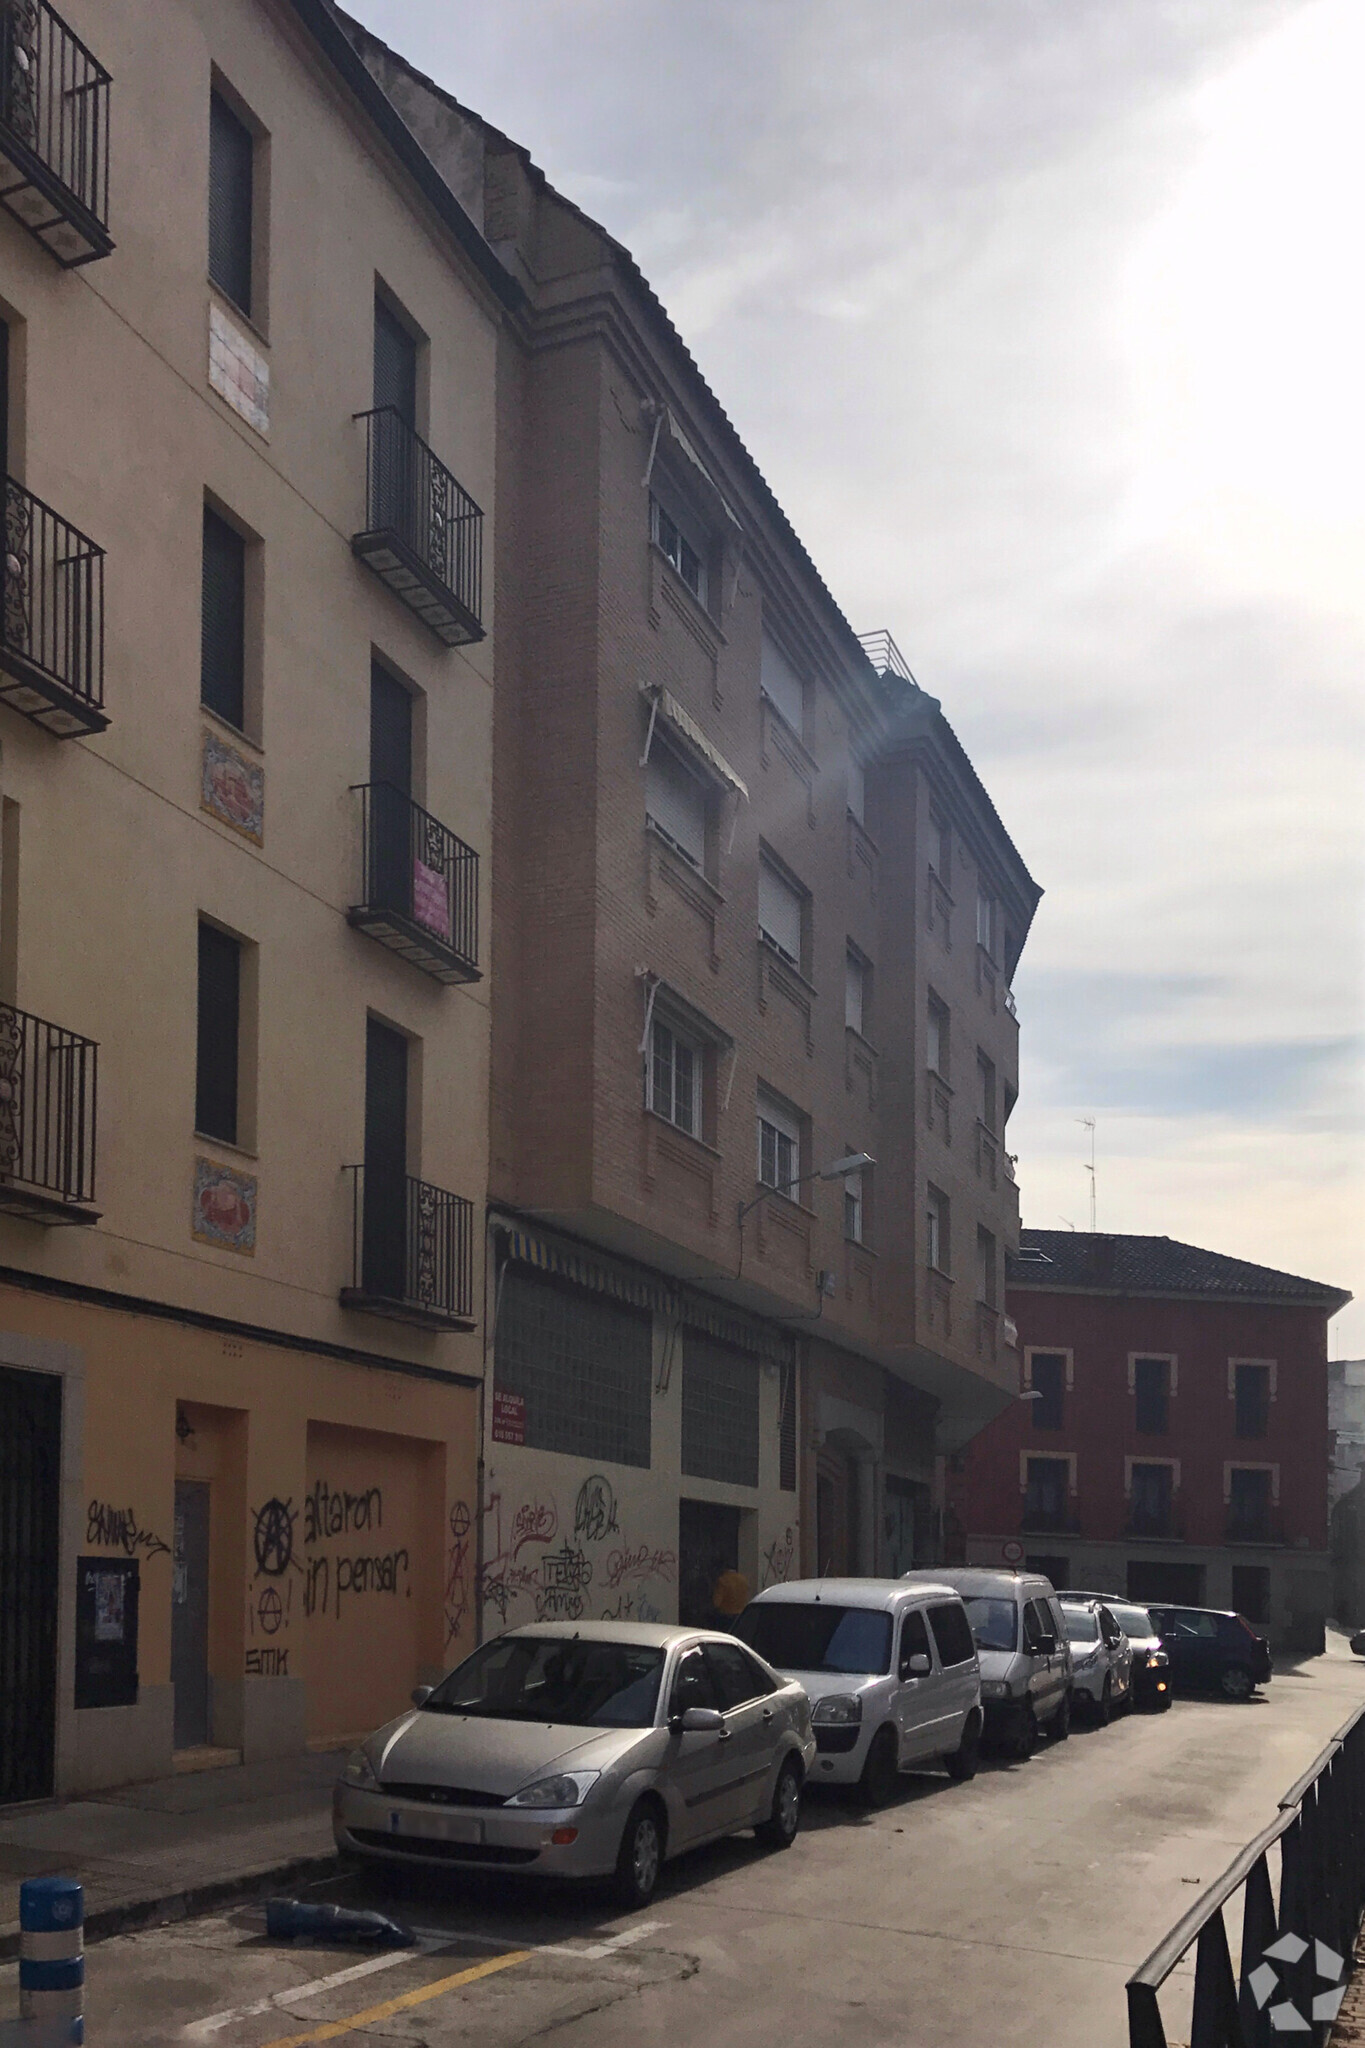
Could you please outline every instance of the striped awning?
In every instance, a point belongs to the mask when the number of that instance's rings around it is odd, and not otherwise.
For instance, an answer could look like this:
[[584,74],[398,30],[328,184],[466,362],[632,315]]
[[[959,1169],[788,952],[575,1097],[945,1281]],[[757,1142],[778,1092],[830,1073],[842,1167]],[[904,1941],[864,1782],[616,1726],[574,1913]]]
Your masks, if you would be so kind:
[[749,793],[744,781],[709,739],[697,722],[673,694],[663,685],[642,681],[639,686],[642,695],[656,707],[659,714],[694,748],[725,782],[747,801]]

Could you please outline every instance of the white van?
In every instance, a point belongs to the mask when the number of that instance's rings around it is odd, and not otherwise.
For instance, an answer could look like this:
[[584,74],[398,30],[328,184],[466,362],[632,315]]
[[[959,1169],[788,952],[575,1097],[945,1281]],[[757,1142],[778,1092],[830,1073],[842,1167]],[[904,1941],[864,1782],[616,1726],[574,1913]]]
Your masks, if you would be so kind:
[[964,1604],[953,1589],[928,1575],[912,1586],[890,1579],[823,1579],[776,1584],[760,1593],[740,1617],[735,1632],[785,1676],[795,1677],[810,1698],[817,1756],[809,1783],[855,1784],[868,1806],[882,1806],[892,1796],[900,1769],[941,1759],[954,1779],[968,1779],[975,1774],[982,1723],[981,1689],[976,1649]]
[[898,1583],[946,1585],[961,1594],[970,1621],[980,1661],[981,1687],[986,1736],[1019,1757],[1028,1756],[1043,1727],[1055,1741],[1069,1734],[1072,1663],[1066,1628],[1057,1595],[1043,1575],[977,1568],[946,1568],[908,1574]]

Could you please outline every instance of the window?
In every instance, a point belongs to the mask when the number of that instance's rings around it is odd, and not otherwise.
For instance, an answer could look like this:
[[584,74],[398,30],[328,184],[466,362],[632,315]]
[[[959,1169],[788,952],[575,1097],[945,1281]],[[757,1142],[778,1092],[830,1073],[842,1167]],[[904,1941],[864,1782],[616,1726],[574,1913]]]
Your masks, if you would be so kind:
[[1140,1358],[1134,1361],[1135,1425],[1138,1433],[1164,1435],[1168,1433],[1169,1361],[1159,1358]]
[[689,1476],[755,1488],[759,1479],[760,1431],[760,1365],[758,1357],[692,1329],[683,1332],[682,1413],[682,1472]]
[[583,1640],[567,1635],[535,1638],[502,1635],[480,1647],[434,1690],[425,1703],[425,1711],[521,1722],[552,1716],[554,1724],[586,1728],[642,1728],[652,1726],[664,1663],[664,1651],[650,1646]]
[[864,765],[851,750],[848,759],[847,784],[847,809],[859,823],[864,823],[866,814],[866,778]]
[[1024,1520],[1029,1527],[1037,1529],[1063,1529],[1067,1520],[1067,1503],[1071,1468],[1068,1458],[1031,1457],[1026,1459]]
[[376,295],[374,307],[373,402],[375,410],[392,406],[407,429],[415,433],[417,426],[418,343],[386,301]]
[[741,1619],[743,1639],[778,1670],[819,1672],[857,1676],[886,1674],[890,1668],[893,1618],[883,1610],[849,1607],[823,1602],[784,1601],[752,1604]]
[[233,528],[206,506],[203,515],[202,599],[201,604],[201,702],[238,730],[245,729],[246,611],[246,542]]
[[253,309],[253,171],[255,147],[253,135],[216,89],[211,93],[209,168],[209,277],[219,290],[249,318]]
[[1025,1651],[1030,1654],[1050,1654],[1049,1646],[1057,1643],[1057,1631],[1053,1617],[1046,1601],[1035,1599],[1025,1603],[1023,1619],[1023,1637]]
[[[900,1678],[904,1680],[910,1676],[910,1660],[917,1656],[927,1657],[932,1665],[932,1658],[924,1610],[915,1607],[905,1614],[902,1622],[898,1670]],[[968,1627],[969,1644],[971,1639]]]
[[703,1055],[701,1048],[678,1034],[668,1022],[655,1017],[651,1030],[651,1053],[647,1070],[647,1107],[690,1135],[701,1136],[701,1094]]
[[762,692],[790,728],[800,736],[804,730],[804,687],[799,675],[773,640],[765,633],[762,638],[760,675]]
[[789,1190],[801,1175],[801,1125],[798,1115],[766,1090],[760,1089],[758,1100],[758,1180],[764,1185],[783,1191]]
[[775,1689],[774,1682],[748,1653],[737,1644],[708,1642],[703,1649],[723,1711],[728,1711],[752,1700],[770,1695]]
[[996,912],[995,899],[984,889],[979,889],[977,901],[977,943],[990,955],[994,955]]
[[651,538],[687,587],[704,607],[708,601],[708,544],[700,524],[674,500],[666,502],[655,493],[650,500]]
[[948,1008],[931,993],[928,1002],[927,1042],[927,1067],[942,1080],[948,1080],[950,1028]]
[[505,1273],[495,1335],[495,1391],[520,1396],[524,1404],[525,1446],[583,1458],[649,1468],[651,1447],[652,1321],[649,1313],[532,1274],[513,1265]]
[[992,1309],[997,1305],[997,1244],[995,1235],[980,1225],[977,1230],[977,1300]]
[[950,1205],[947,1195],[930,1186],[927,1196],[927,1262],[930,1267],[946,1275],[950,1270]]
[[1269,1469],[1232,1467],[1229,1476],[1229,1536],[1231,1540],[1268,1540],[1270,1532],[1272,1497],[1272,1473]]
[[785,959],[800,971],[803,959],[803,930],[806,899],[801,891],[767,860],[761,860],[759,871],[759,934]]
[[975,1646],[971,1628],[961,1604],[955,1602],[931,1606],[928,1611],[930,1623],[943,1667],[950,1667],[972,1661],[975,1657]]
[[995,1065],[987,1056],[978,1049],[977,1060],[978,1084],[978,1115],[985,1128],[991,1132],[995,1132],[997,1102]]
[[195,1129],[203,1135],[235,1146],[238,1140],[239,1059],[241,1008],[241,943],[202,919],[198,928],[198,977]]
[[1135,1535],[1163,1536],[1172,1533],[1173,1468],[1167,1463],[1143,1463],[1134,1461],[1131,1468],[1130,1530]]
[[1240,1438],[1263,1438],[1268,1432],[1271,1379],[1270,1368],[1267,1364],[1239,1363],[1234,1367],[1235,1434]]
[[684,1654],[677,1668],[670,1703],[670,1714],[675,1717],[693,1708],[720,1710],[720,1699],[712,1674],[701,1649],[697,1647]]
[[845,1024],[861,1036],[865,1034],[869,972],[865,961],[854,948],[849,947],[846,952],[845,997]]
[[[843,1203],[845,1240],[861,1244],[864,1240],[864,1204],[863,1173],[859,1171],[845,1175]],[[857,1149],[848,1145],[847,1150]]]
[[945,821],[931,814],[930,824],[931,842],[930,865],[945,888],[950,888],[951,870],[951,836],[949,827]]
[[657,832],[698,871],[705,871],[707,852],[708,795],[707,786],[658,735],[651,745],[646,771],[646,815]]
[[1031,1403],[1034,1429],[1059,1430],[1063,1427],[1063,1411],[1065,1376],[1065,1359],[1063,1355],[1034,1353],[1030,1360],[1030,1377],[1035,1398]]

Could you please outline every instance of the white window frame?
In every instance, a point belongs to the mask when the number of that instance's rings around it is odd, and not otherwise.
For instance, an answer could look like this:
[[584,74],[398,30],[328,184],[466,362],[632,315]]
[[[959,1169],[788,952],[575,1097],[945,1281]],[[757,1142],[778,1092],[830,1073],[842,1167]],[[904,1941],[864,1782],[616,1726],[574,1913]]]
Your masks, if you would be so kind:
[[[864,1241],[864,1223],[865,1217],[863,1172],[859,1170],[846,1175],[843,1182],[844,1204],[844,1241],[861,1245]],[[856,1149],[850,1145],[849,1150]]]
[[861,1038],[865,1037],[868,964],[856,948],[849,944],[846,948],[845,989],[845,1029],[852,1029]]
[[[804,891],[774,862],[761,854],[759,870],[759,933],[762,940],[799,973],[803,972],[806,931],[806,912],[808,899]],[[791,899],[784,907],[795,912],[796,923],[794,932],[789,928],[785,934],[772,931],[769,924],[778,921],[770,916],[769,923],[764,922],[764,890],[765,876],[773,888],[781,893],[777,900]],[[787,940],[794,936],[798,944],[794,953]],[[775,906],[770,897],[769,912]]]
[[1064,1358],[1064,1387],[1067,1392],[1074,1392],[1074,1350],[1060,1345],[1039,1344],[1026,1346],[1024,1351],[1023,1380],[1025,1391],[1032,1387],[1032,1361],[1035,1356],[1060,1357]]
[[[710,827],[711,790],[705,778],[692,769],[677,749],[656,735],[646,765],[646,817],[652,827],[679,856],[700,873],[706,874]],[[673,826],[679,822],[684,794],[694,790],[700,805],[700,846],[698,850],[684,840]],[[656,814],[665,805],[651,802],[652,789],[667,797],[669,777],[673,779],[680,799],[672,814],[672,823]]]
[[[1233,1471],[1265,1471],[1271,1474],[1271,1505],[1277,1508],[1280,1502],[1280,1464],[1276,1462],[1234,1458],[1223,1463],[1223,1497],[1225,1506],[1231,1506],[1231,1479]],[[1245,1363],[1254,1363],[1262,1361],[1241,1361]]]
[[[1135,1396],[1136,1390],[1136,1364],[1139,1359],[1166,1362],[1168,1369],[1167,1393],[1170,1398],[1178,1394],[1178,1355],[1174,1353],[1165,1353],[1155,1349],[1146,1348],[1130,1351],[1127,1355],[1127,1389],[1129,1394]],[[1139,1462],[1159,1463],[1164,1461],[1159,1459],[1140,1459]]]
[[[702,1138],[705,1046],[690,1034],[676,1027],[671,1017],[666,1013],[651,1018],[645,1077],[646,1107],[673,1127],[694,1138]],[[690,1110],[688,1121],[678,1115],[678,1069],[677,1054],[680,1050],[689,1054],[691,1062]],[[664,1056],[669,1069],[669,1086],[667,1100],[661,1100],[657,1082],[657,1068],[661,1058],[659,1036],[663,1032],[671,1042],[671,1052]]]
[[[761,1085],[757,1097],[757,1152],[756,1175],[758,1184],[793,1198],[791,1191],[801,1179],[803,1172],[802,1149],[802,1122],[800,1114]],[[764,1172],[765,1129],[773,1134],[774,1168],[775,1178],[768,1178]],[[792,1172],[785,1177],[781,1172],[783,1147],[788,1147]]]
[[1028,1467],[1032,1461],[1055,1463],[1065,1462],[1068,1467],[1068,1495],[1074,1497],[1077,1492],[1078,1468],[1078,1454],[1074,1452],[1041,1450],[1034,1448],[1026,1448],[1019,1451],[1019,1489],[1021,1494],[1028,1494]]
[[762,696],[792,732],[804,740],[807,693],[805,684],[798,670],[775,639],[765,630],[762,635],[760,659],[760,684]]
[[708,608],[710,537],[702,521],[665,487],[655,487],[650,494],[650,537],[684,585],[704,608]]
[[[1171,1472],[1172,1495],[1180,1491],[1181,1485],[1181,1459],[1143,1455],[1136,1453],[1124,1457],[1124,1498],[1132,1499],[1132,1472],[1135,1465],[1167,1467]],[[1144,1352],[1138,1355],[1145,1357],[1156,1357],[1156,1353]]]
[[1277,1396],[1277,1361],[1273,1359],[1246,1357],[1229,1357],[1227,1388],[1229,1399],[1236,1403],[1236,1369],[1240,1366],[1256,1366],[1268,1369],[1269,1401],[1273,1403]]

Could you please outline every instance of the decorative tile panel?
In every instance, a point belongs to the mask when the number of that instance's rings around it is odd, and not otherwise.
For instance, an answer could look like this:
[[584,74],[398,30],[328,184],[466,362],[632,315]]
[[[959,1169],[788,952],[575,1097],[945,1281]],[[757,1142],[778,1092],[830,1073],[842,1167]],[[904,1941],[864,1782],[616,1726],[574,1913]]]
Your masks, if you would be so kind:
[[259,435],[269,437],[269,364],[246,334],[215,301],[209,308],[208,372],[210,385]]
[[203,735],[201,778],[201,808],[258,845],[263,843],[264,769],[207,728]]
[[254,1256],[256,1237],[257,1178],[203,1157],[196,1157],[192,1204],[192,1234],[196,1241]]

